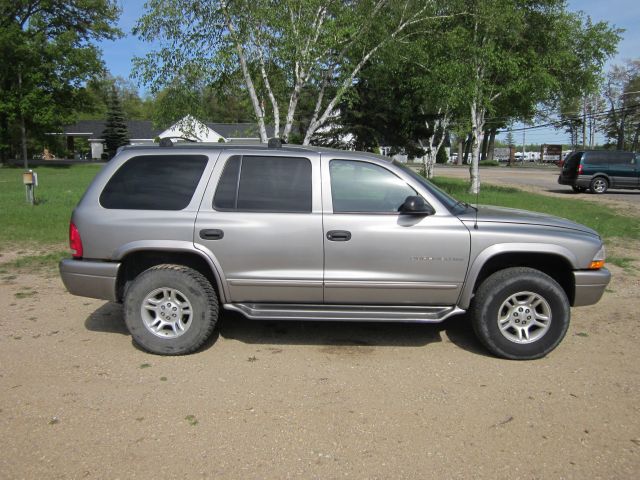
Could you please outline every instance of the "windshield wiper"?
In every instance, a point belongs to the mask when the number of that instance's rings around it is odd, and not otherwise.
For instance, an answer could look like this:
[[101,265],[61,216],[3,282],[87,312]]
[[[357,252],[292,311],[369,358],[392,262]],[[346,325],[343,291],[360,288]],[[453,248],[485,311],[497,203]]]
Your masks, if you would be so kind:
[[471,208],[475,210],[477,213],[478,209],[478,208],[474,206],[469,204],[469,203],[458,200],[454,206],[453,208],[457,207],[459,205],[463,206],[466,208]]

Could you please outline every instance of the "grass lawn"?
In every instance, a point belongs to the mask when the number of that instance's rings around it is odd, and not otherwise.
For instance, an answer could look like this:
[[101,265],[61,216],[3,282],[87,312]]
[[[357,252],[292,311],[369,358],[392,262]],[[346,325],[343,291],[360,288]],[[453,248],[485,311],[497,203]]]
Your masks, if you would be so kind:
[[[68,240],[68,227],[71,213],[88,185],[102,166],[89,164],[66,167],[37,167],[40,185],[36,190],[37,205],[31,206],[26,203],[21,168],[0,168],[0,249],[25,250],[18,259],[3,266],[26,269],[54,265],[61,258],[69,254],[65,249]],[[577,199],[560,199],[521,191],[517,189],[484,185],[481,190],[480,203],[527,209],[552,214],[579,222],[594,228],[606,239],[640,239],[640,222],[633,218],[618,214],[612,208]],[[436,178],[435,183],[458,199],[475,204],[475,196],[466,193],[467,185],[465,181],[446,178]],[[619,263],[628,264],[631,259],[621,258]]]
[[[605,239],[619,238],[624,239],[640,239],[640,223],[638,219],[616,213],[615,209],[588,201],[580,200],[576,198],[566,199],[547,196],[526,192],[513,188],[488,185],[482,185],[479,199],[480,204],[492,205],[529,210],[553,215],[571,220],[593,228]],[[457,199],[474,204],[477,196],[467,193],[468,185],[466,181],[442,177],[434,178],[434,183]]]
[[22,168],[0,167],[0,245],[4,247],[9,244],[17,247],[40,245],[65,245],[68,241],[68,230],[71,213],[90,182],[100,169],[102,165],[77,165],[64,167],[38,167],[34,169],[38,174],[39,186],[36,190],[36,205],[32,206],[26,203],[25,188],[22,182]]

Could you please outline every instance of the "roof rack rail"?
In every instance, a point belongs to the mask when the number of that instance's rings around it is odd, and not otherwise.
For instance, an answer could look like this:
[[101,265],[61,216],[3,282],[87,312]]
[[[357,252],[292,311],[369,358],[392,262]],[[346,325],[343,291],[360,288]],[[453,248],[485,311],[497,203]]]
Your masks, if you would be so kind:
[[287,143],[284,139],[273,137],[268,140],[268,148],[273,149],[282,148],[282,145]]
[[162,147],[172,147],[173,145],[172,139],[180,140],[183,140],[192,143],[196,143],[197,141],[191,138],[179,136],[171,136],[169,137],[164,137],[159,140],[159,146]]

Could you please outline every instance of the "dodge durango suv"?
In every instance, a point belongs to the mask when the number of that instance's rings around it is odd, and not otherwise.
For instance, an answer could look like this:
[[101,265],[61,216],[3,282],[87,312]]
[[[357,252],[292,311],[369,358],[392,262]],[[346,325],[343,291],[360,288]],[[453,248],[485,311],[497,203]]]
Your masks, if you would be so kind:
[[569,326],[570,308],[598,303],[610,279],[601,238],[592,229],[567,220],[538,213],[487,206],[472,207],[453,198],[404,165],[377,155],[311,147],[285,146],[273,141],[269,145],[187,144],[126,147],[98,173],[72,214],[69,235],[73,258],[62,260],[60,270],[65,286],[72,294],[124,303],[125,322],[135,342],[148,352],[165,355],[187,354],[199,348],[212,333],[223,307],[257,320],[320,320],[381,322],[437,322],[468,312],[477,337],[493,354],[510,359],[534,359],[546,355],[560,343]]

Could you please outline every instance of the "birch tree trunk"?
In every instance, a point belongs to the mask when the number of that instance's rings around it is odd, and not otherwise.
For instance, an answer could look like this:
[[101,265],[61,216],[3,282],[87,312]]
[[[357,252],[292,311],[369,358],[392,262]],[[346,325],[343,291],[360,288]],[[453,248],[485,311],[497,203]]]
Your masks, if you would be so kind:
[[246,56],[243,47],[242,43],[238,37],[238,34],[229,14],[227,2],[223,1],[220,6],[224,12],[225,23],[232,37],[241,66],[243,76],[250,98],[258,124],[261,142],[265,144],[268,140],[264,119],[264,111],[260,104],[252,78],[248,68]]
[[469,193],[478,194],[480,190],[479,161],[480,147],[483,140],[484,134],[484,121],[485,111],[483,107],[479,106],[476,99],[474,99],[471,104],[471,119],[472,123],[471,142],[471,148],[472,156],[470,170],[470,184]]

